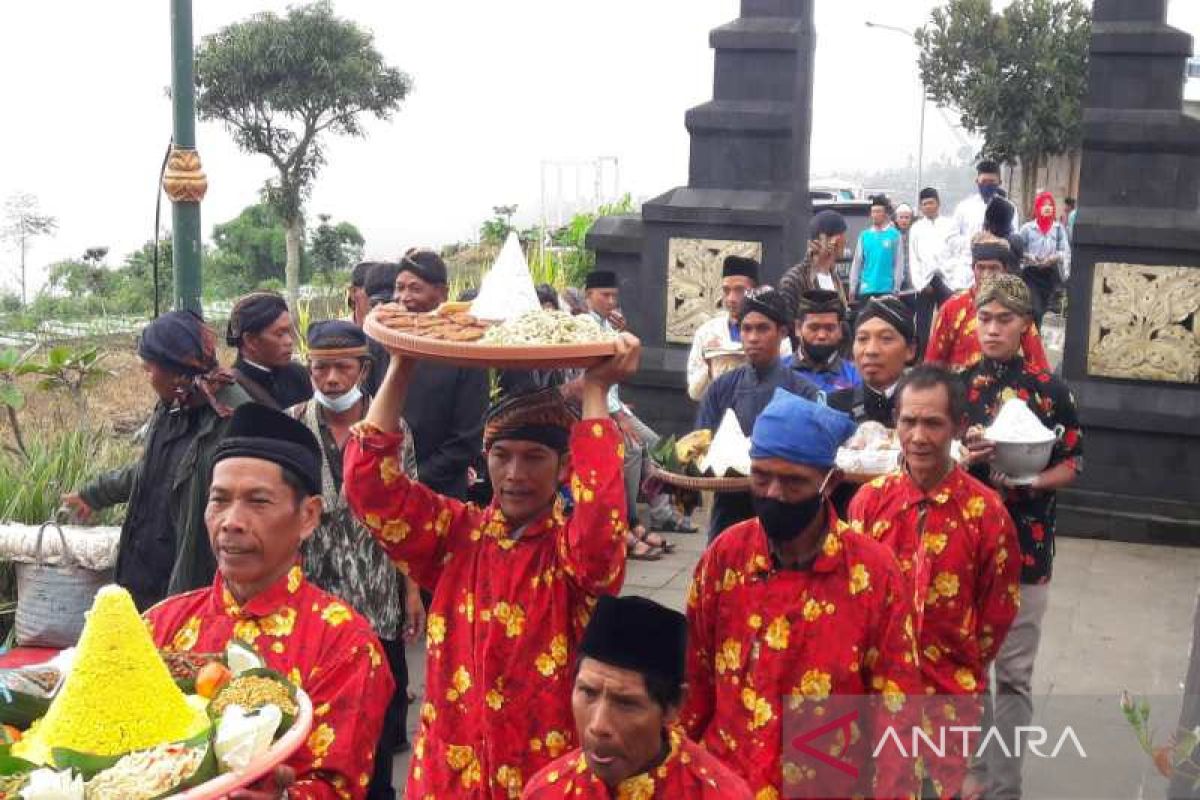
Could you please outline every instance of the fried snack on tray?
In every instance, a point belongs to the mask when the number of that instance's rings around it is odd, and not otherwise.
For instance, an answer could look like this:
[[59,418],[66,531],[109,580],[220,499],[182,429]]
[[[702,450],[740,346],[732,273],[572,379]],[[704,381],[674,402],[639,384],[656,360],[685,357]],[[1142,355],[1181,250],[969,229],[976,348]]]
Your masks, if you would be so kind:
[[434,312],[429,313],[405,311],[399,304],[389,302],[375,311],[377,319],[385,326],[395,331],[434,340],[457,342],[473,342],[481,339],[490,326],[460,309],[461,303],[445,304]]

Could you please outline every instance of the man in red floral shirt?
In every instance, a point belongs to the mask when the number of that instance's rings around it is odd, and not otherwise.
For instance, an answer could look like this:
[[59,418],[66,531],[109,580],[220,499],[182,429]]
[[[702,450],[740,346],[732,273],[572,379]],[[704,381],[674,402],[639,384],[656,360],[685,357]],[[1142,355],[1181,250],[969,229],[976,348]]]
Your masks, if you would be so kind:
[[375,749],[394,684],[380,644],[366,620],[339,599],[306,582],[299,565],[300,543],[315,531],[321,516],[320,448],[315,438],[302,423],[258,404],[246,404],[235,410],[226,440],[218,447],[205,519],[218,570],[213,586],[169,598],[145,613],[156,645],[168,651],[222,653],[233,638],[254,646],[269,667],[285,675],[308,694],[314,707],[314,723],[307,743],[267,780],[229,795],[232,800],[364,798],[372,774]]
[[[1005,262],[1012,256],[1008,241],[984,233],[978,235],[971,247],[974,284],[971,288],[955,294],[942,305],[934,322],[924,360],[928,363],[942,364],[957,373],[975,366],[982,357],[979,341],[975,311],[975,299],[979,287],[988,277],[1005,272]],[[1032,325],[1021,335],[1021,350],[1028,362],[1042,369],[1050,370],[1045,350],[1036,326]]]
[[[1070,387],[1049,372],[1021,358],[1020,340],[1033,324],[1031,295],[1025,283],[1017,276],[1002,273],[981,287],[976,299],[978,330],[984,360],[961,376],[967,391],[968,416],[972,426],[965,437],[972,474],[998,488],[1017,531],[1022,557],[1020,610],[995,660],[995,725],[1006,741],[1012,742],[1016,728],[1029,725],[1033,715],[1032,676],[1048,599],[1053,558],[1056,515],[1056,490],[1071,485],[1083,467],[1082,433]],[[994,469],[995,443],[987,439],[984,430],[994,422],[1005,402],[1014,399],[1023,402],[1045,428],[1057,433],[1047,467],[1037,475],[1018,481]],[[999,748],[988,748],[987,797],[1008,798],[1021,796],[1021,757],[1003,758]]]
[[[924,364],[904,375],[896,390],[896,428],[904,458],[903,469],[863,486],[852,501],[849,515],[852,528],[888,545],[897,556],[902,571],[914,593],[921,674],[926,694],[938,698],[925,706],[926,716],[934,726],[978,725],[981,692],[986,692],[988,667],[996,655],[1018,610],[1019,596],[1020,551],[1013,524],[998,495],[955,463],[950,447],[966,426],[965,395],[958,379],[943,368]],[[925,762],[938,797],[958,797],[966,771],[966,758],[960,747],[961,737],[947,735],[948,756]]]
[[[752,494],[757,516],[724,530],[699,561],[689,599],[688,697],[680,719],[691,736],[747,780],[757,800],[777,800],[782,797],[907,797],[916,786],[911,764],[889,751],[872,762],[872,747],[887,725],[904,726],[908,695],[921,692],[915,651],[913,598],[888,548],[851,530],[838,519],[828,497],[839,476],[833,464],[838,446],[853,433],[854,425],[846,415],[779,390],[755,423],[752,438]],[[841,757],[858,768],[855,776],[816,774],[810,765],[794,763],[784,748],[785,721],[813,724],[828,722],[845,696],[875,695],[874,713]]]
[[[484,441],[494,498],[485,510],[440,495],[406,477],[396,458],[400,437],[397,427],[413,361],[394,357],[379,395],[347,444],[344,473],[348,503],[399,567],[433,595],[427,623],[427,687],[405,797],[501,799],[516,797],[532,774],[576,745],[570,694],[577,646],[598,595],[617,593],[623,582],[625,563],[626,503],[622,477],[623,441],[605,403],[608,389],[636,372],[641,346],[629,333],[620,335],[615,356],[588,370],[582,380],[583,420],[575,420],[555,388],[513,397],[495,406],[484,420]],[[576,506],[569,521],[564,517],[556,489],[564,482],[570,486]]]

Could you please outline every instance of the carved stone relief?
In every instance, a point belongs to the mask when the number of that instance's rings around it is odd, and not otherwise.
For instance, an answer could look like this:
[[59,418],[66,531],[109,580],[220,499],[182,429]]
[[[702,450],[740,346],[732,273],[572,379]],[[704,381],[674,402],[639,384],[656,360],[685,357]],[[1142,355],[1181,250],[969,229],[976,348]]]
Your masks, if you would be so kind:
[[1200,268],[1098,263],[1094,268],[1088,360],[1088,373],[1095,376],[1153,381],[1200,383]]
[[720,288],[723,263],[726,256],[735,255],[762,261],[762,244],[758,242],[700,239],[673,238],[669,241],[667,279],[666,342],[690,344],[697,328],[720,311]]

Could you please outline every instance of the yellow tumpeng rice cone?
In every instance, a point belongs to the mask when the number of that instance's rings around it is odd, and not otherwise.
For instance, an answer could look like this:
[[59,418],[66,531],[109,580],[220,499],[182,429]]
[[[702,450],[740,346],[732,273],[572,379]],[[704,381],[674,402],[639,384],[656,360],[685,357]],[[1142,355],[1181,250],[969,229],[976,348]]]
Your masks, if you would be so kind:
[[59,747],[100,755],[117,755],[191,737],[208,724],[204,714],[193,709],[173,681],[127,591],[112,584],[100,590],[87,617],[70,674],[45,715],[13,749],[13,754],[41,763],[48,763],[52,748]]

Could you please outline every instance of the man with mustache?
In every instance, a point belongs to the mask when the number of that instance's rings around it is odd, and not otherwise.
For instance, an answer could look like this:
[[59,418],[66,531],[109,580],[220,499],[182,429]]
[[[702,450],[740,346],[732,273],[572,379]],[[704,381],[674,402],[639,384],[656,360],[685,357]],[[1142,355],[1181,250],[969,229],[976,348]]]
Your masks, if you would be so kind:
[[612,797],[646,800],[751,800],[752,796],[745,782],[703,748],[685,737],[675,724],[686,689],[684,678],[687,628],[685,616],[645,598],[601,596],[582,639],[571,701],[581,747],[545,767],[524,789],[523,800],[608,800]]
[[[870,762],[872,735],[904,720],[907,696],[920,690],[913,633],[914,603],[891,553],[882,545],[849,529],[838,517],[828,496],[841,477],[834,465],[837,449],[855,429],[846,415],[779,389],[755,424],[752,439],[752,492],[756,517],[729,528],[709,546],[697,567],[687,606],[689,624],[688,695],[681,717],[688,734],[746,779],[756,797],[903,797],[916,781],[910,765],[889,752]],[[842,696],[874,695],[878,703],[862,724],[869,731],[848,746],[843,758],[860,770],[855,777],[821,775],[819,788],[808,771],[785,764],[783,716],[801,724],[814,724],[832,714]]]

